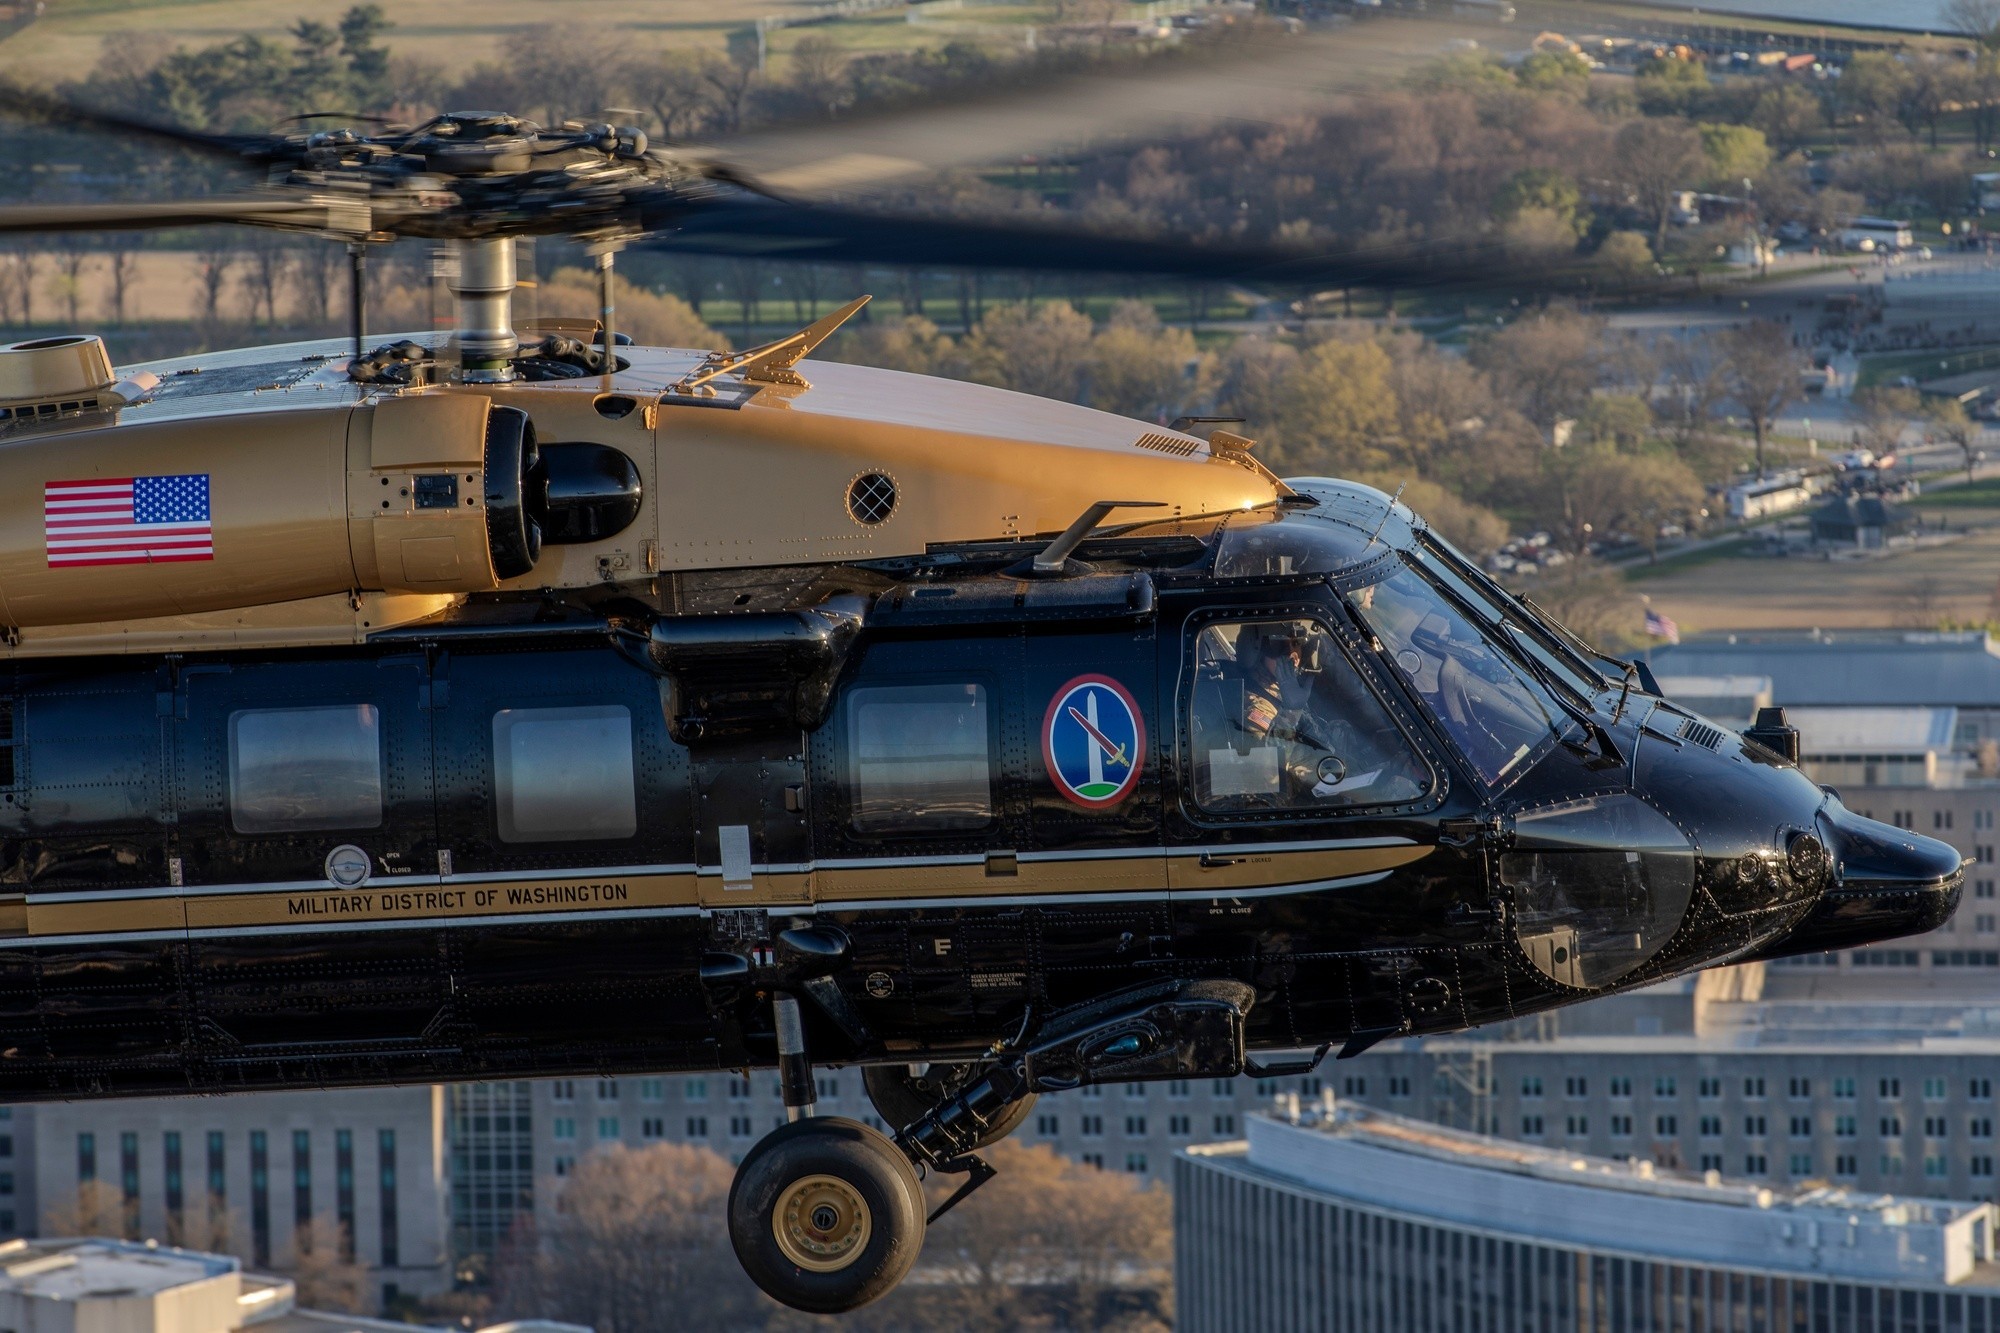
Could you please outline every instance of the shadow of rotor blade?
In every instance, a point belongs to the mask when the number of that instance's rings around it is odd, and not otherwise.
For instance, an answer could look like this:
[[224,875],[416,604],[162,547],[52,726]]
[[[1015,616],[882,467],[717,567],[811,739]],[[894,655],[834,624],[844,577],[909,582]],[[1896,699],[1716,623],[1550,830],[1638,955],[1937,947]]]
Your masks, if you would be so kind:
[[0,206],[0,233],[127,230],[190,225],[233,224],[299,230],[316,230],[328,225],[330,209],[320,203],[227,199],[130,203]]
[[260,151],[281,140],[270,136],[212,134],[123,114],[78,106],[57,97],[0,83],[0,115],[110,132],[121,135],[145,137],[240,163],[258,158]]
[[[868,263],[888,266],[1142,274],[1186,279],[1322,286],[1417,287],[1494,284],[1499,256],[1481,254],[1477,247],[1320,252],[1223,243],[1142,239],[1035,221],[998,222],[877,213],[753,198],[728,198],[710,202],[683,198],[664,202],[657,217],[644,220],[662,233],[634,243],[632,248],[672,253],[824,263]],[[1532,281],[1531,274],[1512,273],[1514,283]]]

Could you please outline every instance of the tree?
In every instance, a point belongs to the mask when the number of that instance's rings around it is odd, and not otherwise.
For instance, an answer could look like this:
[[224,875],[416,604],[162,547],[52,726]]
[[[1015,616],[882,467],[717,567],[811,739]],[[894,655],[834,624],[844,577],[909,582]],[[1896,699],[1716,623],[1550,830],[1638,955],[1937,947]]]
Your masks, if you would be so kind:
[[45,1209],[41,1230],[46,1236],[136,1238],[136,1218],[130,1216],[122,1190],[109,1181],[92,1180],[81,1182],[73,1198],[57,1200]]
[[1709,169],[1708,182],[1724,192],[1740,190],[1745,180],[1755,180],[1764,176],[1773,162],[1771,150],[1762,131],[1748,126],[1703,122],[1698,128]]
[[1596,260],[1598,267],[1628,292],[1655,270],[1655,257],[1643,233],[1622,229],[1607,236],[1597,251]]
[[385,15],[379,3],[353,5],[343,15],[339,24],[342,57],[347,60],[350,73],[359,89],[371,91],[383,80],[388,68],[388,50],[376,42],[376,38],[395,26]]
[[1656,253],[1664,253],[1667,228],[1672,216],[1677,192],[1692,188],[1706,173],[1708,163],[1700,134],[1690,125],[1677,120],[1642,119],[1628,123],[1617,134],[1614,143],[1613,177],[1628,193],[1637,210],[1653,225],[1653,245]]
[[1717,339],[1726,365],[1730,393],[1751,423],[1759,478],[1766,475],[1766,445],[1770,428],[1783,409],[1802,397],[1801,375],[1802,359],[1783,326],[1773,321],[1759,320],[1728,329]]
[[1072,402],[1080,399],[1093,331],[1090,319],[1066,303],[1048,302],[1034,309],[1018,304],[992,306],[963,346],[968,376],[975,381]]
[[114,323],[122,325],[127,321],[129,296],[131,284],[136,274],[138,252],[126,244],[116,244],[108,252],[109,265],[112,284],[112,313]]
[[636,103],[652,113],[660,136],[667,140],[684,137],[696,131],[708,107],[709,86],[703,78],[701,59],[690,51],[647,52],[626,62],[619,73],[619,83]]
[[746,55],[741,47],[733,47],[727,57],[710,54],[704,57],[699,67],[719,131],[732,134],[741,128],[745,103],[758,78],[754,55]]
[[1940,14],[1951,28],[1969,37],[1989,50],[2000,50],[2000,0],[1945,0]]
[[852,87],[846,76],[848,60],[842,48],[826,37],[814,35],[800,38],[790,52],[791,81],[805,99],[826,116],[832,116],[852,101]]
[[1661,364],[1666,394],[1655,402],[1655,411],[1677,451],[1686,458],[1706,435],[1718,408],[1732,393],[1730,369],[1720,341],[1705,336],[1668,339],[1661,349]]
[[500,1311],[576,1322],[610,1333],[666,1327],[742,1327],[765,1306],[730,1255],[725,1210],[733,1172],[726,1160],[704,1148],[664,1143],[636,1149],[613,1145],[581,1158],[561,1186],[560,1206],[537,1235],[517,1223],[512,1253],[494,1266],[495,1302]]
[[367,1266],[356,1259],[351,1233],[328,1215],[320,1215],[295,1230],[292,1266],[286,1271],[295,1283],[298,1305],[350,1314],[366,1313],[371,1303],[371,1284]]
[[1857,391],[1852,397],[1858,440],[1879,456],[1887,457],[1899,451],[1905,433],[1913,420],[1923,414],[1922,396],[1914,389],[1878,386]]
[[1649,60],[1641,66],[1635,80],[1635,90],[1642,110],[1649,116],[1665,117],[1688,115],[1708,92],[1711,86],[1706,67],[1699,59],[1682,59],[1672,55]]
[[1605,320],[1564,307],[1556,307],[1520,319],[1500,330],[1480,336],[1469,351],[1473,364],[1491,375],[1498,388],[1514,397],[1524,414],[1546,434],[1559,418],[1576,416],[1600,381],[1608,329]]
[[1820,99],[1807,89],[1796,84],[1786,83],[1761,91],[1750,112],[1749,123],[1761,131],[1775,152],[1782,154],[1805,148],[1824,126],[1824,114]]
[[1288,471],[1327,475],[1348,475],[1385,464],[1391,457],[1389,442],[1397,428],[1397,404],[1390,384],[1391,362],[1381,346],[1371,341],[1330,340],[1305,350],[1275,384],[1268,412],[1274,427],[1271,460]]
[[1895,121],[1906,96],[1909,74],[1905,66],[1886,52],[1864,51],[1855,54],[1849,61],[1835,89],[1842,105],[1859,118],[1870,141],[1879,143],[1889,125]]
[[1600,534],[1623,532],[1635,538],[1648,553],[1649,562],[1656,558],[1660,527],[1668,521],[1685,518],[1699,508],[1706,493],[1698,478],[1682,461],[1664,454],[1634,454],[1600,450],[1579,468],[1570,485],[1575,520]]
[[1091,341],[1087,364],[1090,403],[1101,409],[1148,420],[1165,421],[1203,394],[1211,361],[1200,353],[1191,334],[1184,329],[1163,327],[1151,305],[1129,300],[1115,307],[1107,324]]
[[1583,236],[1589,229],[1589,215],[1582,207],[1582,194],[1576,183],[1567,173],[1554,168],[1528,167],[1515,172],[1503,184],[1495,196],[1493,214],[1504,223],[1511,223],[1529,210],[1536,210],[1552,217],[1569,230],[1571,243]]
[[1978,451],[1975,447],[1978,436],[1978,427],[1968,414],[1963,403],[1955,397],[1936,397],[1926,400],[1923,406],[1925,416],[1935,433],[1960,450],[1968,484],[1973,480]]
[[1530,53],[1516,68],[1515,75],[1521,86],[1535,92],[1548,93],[1579,99],[1589,90],[1590,66],[1580,54],[1564,50],[1541,50]]

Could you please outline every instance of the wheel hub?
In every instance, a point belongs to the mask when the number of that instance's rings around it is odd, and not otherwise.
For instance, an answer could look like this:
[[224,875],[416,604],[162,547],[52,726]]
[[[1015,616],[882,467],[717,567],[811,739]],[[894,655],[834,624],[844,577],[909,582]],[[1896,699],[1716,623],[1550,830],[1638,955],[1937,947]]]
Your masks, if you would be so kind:
[[817,1272],[835,1272],[853,1262],[865,1248],[872,1231],[872,1218],[866,1202],[844,1180],[824,1174],[804,1177],[787,1187],[780,1197],[772,1217],[775,1240],[787,1259],[801,1268]]

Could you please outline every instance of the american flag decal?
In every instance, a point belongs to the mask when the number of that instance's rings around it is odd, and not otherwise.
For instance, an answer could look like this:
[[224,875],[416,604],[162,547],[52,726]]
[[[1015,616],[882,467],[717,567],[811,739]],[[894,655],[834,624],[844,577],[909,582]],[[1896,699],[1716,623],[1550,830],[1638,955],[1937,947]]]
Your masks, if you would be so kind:
[[206,561],[213,559],[212,530],[208,473],[148,477],[52,481],[45,486],[45,532],[48,566],[55,567]]

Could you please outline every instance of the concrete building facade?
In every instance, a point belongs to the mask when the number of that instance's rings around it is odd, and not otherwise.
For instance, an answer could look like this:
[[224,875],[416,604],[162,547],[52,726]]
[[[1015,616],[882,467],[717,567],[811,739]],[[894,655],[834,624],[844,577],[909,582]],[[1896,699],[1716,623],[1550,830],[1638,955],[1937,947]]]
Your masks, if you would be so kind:
[[1991,1333],[2000,1328],[2000,1266],[1994,1263],[1995,1208],[1990,1203],[1923,1201],[1835,1188],[1781,1190],[1675,1173],[1449,1130],[1363,1108],[1332,1108],[1291,1121],[1253,1115],[1245,1141],[1189,1149],[1175,1159],[1176,1326],[1191,1333],[1282,1329],[1397,1333],[1472,1330],[1656,1333],[1794,1329],[1830,1333]]

